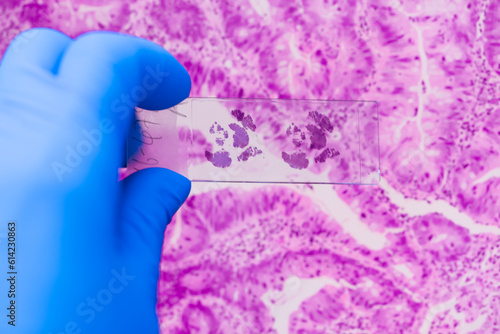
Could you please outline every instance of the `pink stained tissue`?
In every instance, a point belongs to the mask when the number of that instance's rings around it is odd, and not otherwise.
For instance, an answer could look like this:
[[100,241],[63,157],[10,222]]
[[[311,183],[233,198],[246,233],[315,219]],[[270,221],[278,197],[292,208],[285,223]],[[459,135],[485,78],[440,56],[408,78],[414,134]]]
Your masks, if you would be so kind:
[[[166,167],[178,172],[196,182],[310,183],[372,184],[378,182],[379,160],[377,103],[372,101],[337,101],[315,100],[189,98],[175,108],[159,111],[139,111],[136,125],[129,138],[130,157],[127,167],[131,172],[149,167]],[[134,149],[137,143],[143,144],[139,150]],[[173,145],[173,140],[178,141],[179,145]]]
[[[163,46],[188,70],[192,80],[191,96],[379,101],[381,180],[376,186],[340,185],[271,185],[236,183],[193,183],[191,195],[166,228],[158,287],[157,310],[162,334],[210,333],[231,334],[318,334],[322,333],[393,334],[500,334],[500,112],[500,2],[496,0],[331,0],[245,0],[241,1],[149,0],[88,0],[60,1],[9,0],[0,2],[2,32],[0,49],[2,53],[15,35],[29,27],[53,27],[75,37],[87,31],[108,30],[140,36]],[[159,164],[180,168],[174,146],[166,144],[161,159],[145,158],[136,146],[138,167]],[[216,154],[217,142],[195,130],[191,142],[200,149],[189,157],[197,163],[206,162],[205,150]],[[155,124],[141,122],[143,147],[171,139],[167,127],[158,139],[149,133]],[[219,142],[233,140],[234,130],[213,128]],[[257,157],[260,152],[249,145],[242,149],[241,160]],[[162,117],[176,116],[167,123],[174,129],[186,118],[163,112]],[[291,129],[296,145],[302,145],[302,132]],[[254,126],[246,116],[238,114],[249,129]],[[178,129],[180,136],[188,136],[187,126]],[[223,167],[215,178],[226,180]],[[326,151],[318,160],[336,154]],[[293,161],[305,165],[300,155]],[[137,117],[146,117],[147,112],[141,110]],[[120,107],[127,106],[126,100],[120,100]],[[274,113],[267,120],[274,125]]]

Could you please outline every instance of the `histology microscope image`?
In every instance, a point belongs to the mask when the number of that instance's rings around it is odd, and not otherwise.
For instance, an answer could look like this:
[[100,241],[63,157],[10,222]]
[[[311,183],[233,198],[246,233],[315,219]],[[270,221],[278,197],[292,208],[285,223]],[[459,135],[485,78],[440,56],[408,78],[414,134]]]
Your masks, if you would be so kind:
[[16,33],[34,26],[53,27],[73,36],[92,30],[110,30],[136,35],[158,43],[174,55],[192,76],[191,97],[250,99],[350,101],[376,101],[378,130],[376,182],[369,184],[352,183],[350,177],[361,164],[352,165],[347,154],[369,129],[356,129],[356,136],[345,138],[347,120],[342,115],[312,108],[274,109],[258,112],[249,107],[229,108],[227,125],[208,115],[204,132],[179,128],[180,141],[188,137],[197,153],[189,156],[193,164],[222,171],[270,159],[283,164],[282,175],[306,172],[323,176],[332,184],[293,183],[193,182],[191,194],[166,228],[158,287],[157,313],[162,334],[262,334],[500,334],[500,2],[493,0],[109,0],[1,1],[0,46],[2,53]]

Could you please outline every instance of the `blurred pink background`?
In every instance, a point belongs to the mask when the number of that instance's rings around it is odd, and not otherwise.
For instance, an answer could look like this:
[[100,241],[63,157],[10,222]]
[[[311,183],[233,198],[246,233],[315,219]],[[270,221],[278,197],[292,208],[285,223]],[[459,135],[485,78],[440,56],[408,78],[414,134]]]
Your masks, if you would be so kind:
[[376,186],[233,186],[194,184],[191,196],[167,229],[159,284],[158,311],[162,333],[409,333],[500,333],[500,108],[500,5],[497,1],[423,0],[305,0],[179,1],[175,0],[119,1],[6,1],[1,1],[0,55],[17,33],[32,27],[54,27],[73,37],[90,30],[112,30],[143,37],[166,47],[186,68],[192,77],[192,96],[378,100],[380,117],[381,183]]

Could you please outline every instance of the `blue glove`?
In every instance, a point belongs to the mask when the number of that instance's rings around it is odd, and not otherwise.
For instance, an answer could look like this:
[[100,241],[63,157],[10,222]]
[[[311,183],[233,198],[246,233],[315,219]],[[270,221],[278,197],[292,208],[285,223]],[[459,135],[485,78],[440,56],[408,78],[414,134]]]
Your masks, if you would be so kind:
[[126,137],[135,119],[135,106],[153,111],[172,107],[188,97],[192,85],[187,71],[163,48],[144,39],[111,32],[90,32],[73,39],[58,31],[45,28],[36,28],[21,33],[9,46],[0,65],[0,237],[0,333],[75,333],[157,333],[156,298],[160,259],[165,227],[189,194],[191,186],[190,180],[169,170],[158,168],[145,169],[118,183],[118,170],[125,158]]

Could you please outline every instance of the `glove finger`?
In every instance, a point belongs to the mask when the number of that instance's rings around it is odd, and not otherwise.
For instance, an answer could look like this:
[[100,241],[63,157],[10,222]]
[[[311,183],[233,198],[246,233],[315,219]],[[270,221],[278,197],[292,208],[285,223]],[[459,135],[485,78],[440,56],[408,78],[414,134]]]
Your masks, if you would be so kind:
[[141,261],[147,266],[146,271],[152,273],[156,284],[158,277],[158,267],[161,256],[165,227],[171,221],[172,217],[188,197],[191,187],[191,182],[186,178],[170,170],[161,168],[148,168],[136,172],[122,181],[123,195],[120,224],[118,228],[119,232],[121,249]]
[[[111,32],[91,32],[79,36],[67,49],[61,61],[58,78],[63,86],[76,97],[77,101],[70,101],[65,105],[74,105],[75,114],[66,116],[75,122],[82,130],[74,129],[77,133],[85,130],[93,129],[104,134],[98,150],[92,150],[97,154],[87,157],[78,168],[86,174],[87,179],[93,178],[91,173],[98,178],[103,174],[114,173],[116,180],[118,168],[123,164],[126,153],[124,149],[127,134],[135,115],[135,107],[153,110],[159,110],[171,107],[185,99],[190,94],[191,80],[186,70],[173,56],[160,46],[150,41],[137,37]],[[102,122],[107,122],[105,127]]]
[[160,110],[170,108],[188,97],[191,87],[191,80],[185,68],[167,51],[162,47],[150,41],[133,36],[112,32],[101,31],[82,34],[69,46],[62,59],[60,69],[60,75],[63,81],[77,91],[82,91],[93,97],[100,98],[102,93],[106,93],[112,103],[118,100],[130,108],[138,107],[150,110]]
[[18,34],[9,45],[2,59],[0,66],[0,77],[6,76],[9,77],[8,73],[19,68],[23,68],[29,66],[34,66],[52,73],[56,74],[59,67],[59,63],[64,52],[68,46],[72,43],[72,39],[62,32],[49,28],[32,28]]

